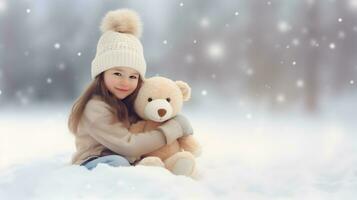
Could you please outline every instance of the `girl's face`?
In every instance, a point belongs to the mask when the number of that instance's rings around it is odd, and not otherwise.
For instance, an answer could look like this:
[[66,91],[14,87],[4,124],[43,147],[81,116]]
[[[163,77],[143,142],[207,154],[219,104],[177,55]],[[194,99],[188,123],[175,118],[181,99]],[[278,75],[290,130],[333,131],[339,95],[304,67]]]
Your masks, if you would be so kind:
[[136,88],[138,84],[139,77],[139,73],[135,70],[131,68],[127,67],[114,67],[104,72],[104,82],[107,89],[115,96],[119,99],[123,99],[130,95],[132,93],[133,93]]

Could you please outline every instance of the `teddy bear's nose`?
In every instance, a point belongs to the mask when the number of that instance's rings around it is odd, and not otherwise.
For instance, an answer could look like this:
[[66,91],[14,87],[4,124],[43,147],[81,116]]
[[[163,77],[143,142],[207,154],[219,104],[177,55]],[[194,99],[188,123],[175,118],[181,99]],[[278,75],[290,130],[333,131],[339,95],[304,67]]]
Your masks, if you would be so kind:
[[164,109],[159,109],[158,112],[159,116],[161,117],[165,115],[167,111]]

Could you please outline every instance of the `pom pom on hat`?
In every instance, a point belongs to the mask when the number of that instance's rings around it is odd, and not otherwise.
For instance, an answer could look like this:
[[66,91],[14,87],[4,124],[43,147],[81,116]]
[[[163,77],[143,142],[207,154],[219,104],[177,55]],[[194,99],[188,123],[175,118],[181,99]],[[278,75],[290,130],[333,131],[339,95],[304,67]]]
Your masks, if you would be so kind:
[[123,33],[131,34],[137,37],[139,39],[142,33],[142,25],[141,20],[139,16],[135,11],[128,9],[117,9],[119,10],[109,11],[103,19],[101,24],[100,29],[103,33],[107,31],[113,31]]

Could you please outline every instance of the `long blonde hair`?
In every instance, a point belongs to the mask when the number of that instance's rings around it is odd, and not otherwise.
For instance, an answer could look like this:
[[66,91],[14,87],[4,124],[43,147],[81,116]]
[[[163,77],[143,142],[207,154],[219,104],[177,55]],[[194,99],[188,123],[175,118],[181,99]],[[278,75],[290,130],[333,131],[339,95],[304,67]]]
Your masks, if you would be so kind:
[[125,123],[129,122],[129,115],[137,117],[133,107],[134,101],[143,82],[140,76],[139,77],[137,88],[134,91],[134,92],[127,97],[125,99],[121,100],[112,95],[105,85],[104,80],[104,72],[100,73],[90,84],[79,98],[75,102],[72,108],[68,121],[68,126],[70,131],[74,134],[76,134],[78,130],[78,125],[83,114],[86,105],[89,100],[95,95],[101,96],[103,100],[113,108],[114,114],[116,116],[116,120],[121,121]]

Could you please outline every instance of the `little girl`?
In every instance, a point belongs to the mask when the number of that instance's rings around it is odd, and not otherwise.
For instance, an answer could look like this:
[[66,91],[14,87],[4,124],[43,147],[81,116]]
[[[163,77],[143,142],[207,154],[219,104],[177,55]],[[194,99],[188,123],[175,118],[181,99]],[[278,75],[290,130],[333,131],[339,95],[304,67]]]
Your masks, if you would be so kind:
[[146,68],[146,64],[143,53],[143,48],[139,40],[141,33],[141,24],[140,19],[134,11],[124,9],[113,11],[107,13],[102,22],[101,29],[103,33],[98,42],[96,55],[92,63],[91,73],[93,81],[80,97],[76,100],[69,117],[68,124],[70,131],[75,135],[76,151],[72,159],[72,164],[76,164],[84,166],[89,169],[96,167],[98,163],[104,163],[114,166],[130,166],[134,161],[129,162],[127,158],[135,158],[140,159],[140,156],[149,153],[166,145],[180,137],[188,135],[193,133],[191,126],[185,117],[180,115],[166,122],[155,130],[147,132],[143,134],[133,134],[128,131],[129,125],[139,120],[133,109],[133,103],[139,90],[145,76]]

